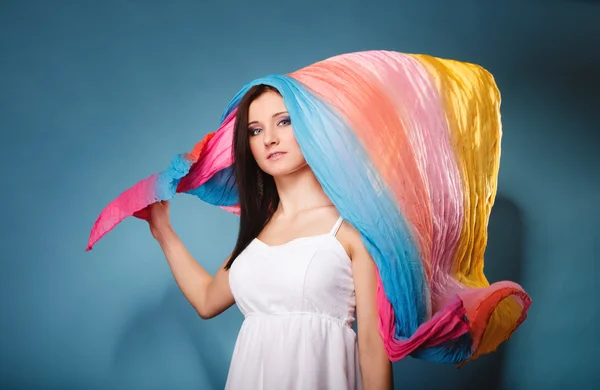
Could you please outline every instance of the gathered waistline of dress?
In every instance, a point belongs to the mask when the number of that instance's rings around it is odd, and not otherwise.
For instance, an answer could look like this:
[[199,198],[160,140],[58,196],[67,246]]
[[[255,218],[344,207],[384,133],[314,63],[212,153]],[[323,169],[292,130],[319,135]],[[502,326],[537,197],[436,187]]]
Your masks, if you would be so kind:
[[305,316],[311,316],[316,317],[332,322],[345,326],[351,329],[351,324],[354,320],[352,317],[340,318],[329,316],[325,314],[318,313],[307,311],[286,311],[282,312],[271,312],[269,313],[251,312],[244,315],[246,319],[253,317],[282,317]]

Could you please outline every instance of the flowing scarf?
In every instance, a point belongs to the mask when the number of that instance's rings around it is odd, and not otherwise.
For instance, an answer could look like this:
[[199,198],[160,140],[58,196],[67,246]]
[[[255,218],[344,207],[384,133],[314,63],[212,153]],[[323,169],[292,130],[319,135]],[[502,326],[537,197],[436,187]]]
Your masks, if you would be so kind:
[[280,92],[292,120],[295,137],[308,164],[341,216],[357,229],[378,270],[378,292],[379,329],[390,361],[396,361],[408,356],[440,363],[462,364],[494,350],[510,336],[525,319],[531,300],[521,286],[511,281],[488,282],[483,271],[488,221],[497,191],[501,136],[500,95],[491,73],[477,65],[429,56],[385,51],[365,51],[335,56],[285,75],[272,75],[254,80],[243,87],[225,109],[218,129],[208,134],[188,153],[175,156],[168,168],[137,183],[106,206],[93,226],[87,250],[126,217],[139,216],[152,203],[173,198],[178,193],[191,194],[210,204],[239,215],[238,193],[235,184],[232,147],[237,104],[252,86],[263,84],[273,86]]

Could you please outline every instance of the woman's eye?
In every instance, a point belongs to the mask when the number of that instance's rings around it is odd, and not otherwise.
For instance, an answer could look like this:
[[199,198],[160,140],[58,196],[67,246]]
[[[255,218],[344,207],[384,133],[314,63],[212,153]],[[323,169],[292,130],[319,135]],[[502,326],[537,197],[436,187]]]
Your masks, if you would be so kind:
[[284,118],[286,119],[282,119],[279,123],[279,125],[281,125],[286,126],[284,125],[289,125],[291,122],[289,118]]
[[255,129],[249,129],[250,134],[253,135],[257,135],[258,133],[261,129],[257,128],[253,128]]

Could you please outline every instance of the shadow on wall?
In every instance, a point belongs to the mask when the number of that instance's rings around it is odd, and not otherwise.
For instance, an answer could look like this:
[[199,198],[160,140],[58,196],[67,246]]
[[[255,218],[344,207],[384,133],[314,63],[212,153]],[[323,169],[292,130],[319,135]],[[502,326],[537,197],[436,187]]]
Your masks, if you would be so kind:
[[223,389],[233,348],[228,342],[237,331],[241,322],[241,315],[235,307],[208,321],[201,320],[197,314],[176,286],[172,286],[167,291],[162,302],[149,304],[134,315],[125,326],[117,341],[117,345],[113,357],[113,374],[109,388],[134,390],[141,389]]
[[[510,341],[501,345],[495,353],[484,355],[458,369],[453,365],[436,364],[409,358],[394,364],[394,380],[396,389],[434,389],[443,388],[447,390],[498,390],[502,389],[506,351],[510,346]],[[521,211],[517,205],[509,199],[499,194],[492,209],[488,230],[488,243],[485,254],[485,275],[490,283],[505,280],[521,283],[522,273],[524,238],[525,229]]]

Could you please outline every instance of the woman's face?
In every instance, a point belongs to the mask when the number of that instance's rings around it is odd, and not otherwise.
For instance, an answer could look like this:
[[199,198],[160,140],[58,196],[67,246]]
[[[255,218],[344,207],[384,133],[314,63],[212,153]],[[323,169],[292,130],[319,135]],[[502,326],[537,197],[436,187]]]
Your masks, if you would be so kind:
[[249,106],[248,129],[249,142],[251,151],[259,167],[266,173],[274,177],[287,175],[294,172],[307,165],[299,146],[295,139],[289,114],[284,104],[283,98],[277,93],[272,91],[267,91],[254,100]]

